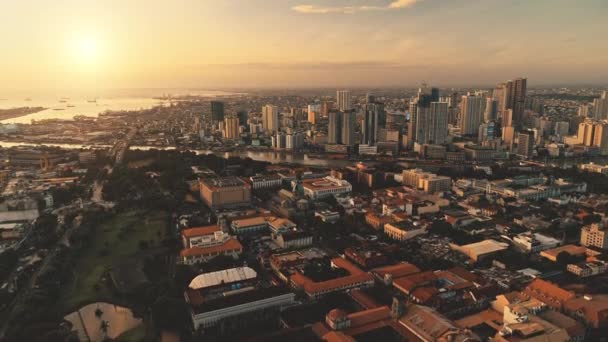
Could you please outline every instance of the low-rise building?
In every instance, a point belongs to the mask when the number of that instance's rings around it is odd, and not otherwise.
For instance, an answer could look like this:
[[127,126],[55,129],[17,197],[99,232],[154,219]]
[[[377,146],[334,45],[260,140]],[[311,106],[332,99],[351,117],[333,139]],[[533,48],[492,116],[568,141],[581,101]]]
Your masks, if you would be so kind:
[[255,323],[256,317],[265,316],[265,312],[274,315],[279,311],[295,303],[295,294],[283,287],[271,287],[267,288],[250,288],[236,289],[236,293],[207,300],[197,291],[186,291],[186,302],[189,306],[194,330],[199,330],[209,328],[217,325],[228,319],[235,319],[241,316],[243,321],[251,320]]
[[352,185],[347,181],[328,176],[329,177],[308,179],[302,180],[302,186],[304,190],[305,195],[312,199],[318,199],[336,195],[347,194],[352,191]]
[[279,234],[273,236],[273,240],[279,247],[284,249],[293,248],[301,248],[306,247],[312,245],[313,241],[313,236],[307,232],[299,231],[292,231]]
[[395,220],[392,215],[382,215],[371,211],[367,213],[366,213],[365,217],[366,223],[376,230],[384,230],[384,226],[389,223],[394,222]]
[[308,297],[316,299],[321,297],[330,293],[339,292],[357,288],[371,287],[374,283],[374,279],[372,275],[363,271],[345,259],[339,257],[331,259],[331,264],[333,268],[340,268],[348,272],[349,275],[323,281],[315,281],[300,272],[293,274],[290,278],[290,283],[295,289],[302,290]]
[[561,241],[551,237],[537,233],[527,232],[518,235],[513,238],[513,242],[524,251],[528,253],[537,253],[549,249],[554,248],[560,245]]
[[223,238],[223,234],[220,227],[217,225],[212,225],[208,226],[200,227],[195,227],[182,230],[181,234],[182,238],[183,248],[189,248],[204,245],[208,245]]
[[249,177],[249,181],[253,190],[273,188],[279,188],[282,184],[282,177],[277,174],[270,175],[258,175]]
[[182,250],[180,255],[184,264],[189,264],[189,265],[208,261],[220,255],[229,256],[236,258],[242,253],[243,249],[239,241],[234,238],[229,238],[220,243],[211,245],[194,247]]
[[540,301],[550,307],[561,312],[565,303],[570,300],[576,298],[576,296],[573,292],[565,290],[558,286],[548,281],[537,278],[530,283],[524,290],[523,293]]
[[558,247],[545,250],[540,252],[540,256],[541,256],[553,262],[557,262],[557,258],[560,253],[564,252],[572,256],[577,257],[583,257],[590,254],[588,253],[597,254],[592,251],[587,249],[586,247],[569,244]]
[[432,193],[448,191],[451,189],[452,182],[450,177],[441,176],[431,173],[422,171],[421,169],[408,169],[403,171],[402,175],[403,183],[404,184],[413,188],[422,190],[427,193]]
[[587,261],[574,264],[567,264],[567,270],[580,278],[584,278],[601,274],[605,273],[608,269],[608,265],[605,262],[598,260],[594,261]]
[[593,223],[593,224],[583,227],[581,231],[581,245],[589,247],[595,247],[601,249],[608,249],[608,226],[603,223]]
[[273,216],[255,216],[255,217],[233,220],[231,223],[231,230],[233,234],[240,235],[245,235],[253,233],[264,232],[268,232],[268,222],[276,218]]
[[592,163],[588,163],[586,164],[581,164],[580,163],[579,168],[584,171],[598,173],[606,175],[608,175],[608,165],[601,165]]
[[323,222],[328,222],[332,223],[337,221],[341,218],[339,212],[335,211],[326,210],[322,210],[320,211],[315,211],[315,217],[319,217]]
[[419,222],[415,221],[405,220],[399,222],[384,224],[384,233],[391,238],[395,240],[401,241],[405,241],[415,237],[426,233],[426,227]]
[[237,205],[249,203],[251,199],[251,185],[237,177],[224,177],[222,178],[214,178],[200,179],[199,182],[200,194],[205,203],[211,207],[217,207]]
[[185,264],[193,264],[208,261],[220,255],[238,257],[242,252],[242,247],[239,241],[224,232],[216,225],[201,227],[186,229],[182,231],[182,240],[184,248],[181,252],[182,262]]
[[450,244],[451,248],[460,252],[468,256],[472,260],[476,262],[496,254],[505,250],[508,248],[508,243],[503,243],[492,239],[488,239],[483,241],[466,245],[460,246],[454,244]]

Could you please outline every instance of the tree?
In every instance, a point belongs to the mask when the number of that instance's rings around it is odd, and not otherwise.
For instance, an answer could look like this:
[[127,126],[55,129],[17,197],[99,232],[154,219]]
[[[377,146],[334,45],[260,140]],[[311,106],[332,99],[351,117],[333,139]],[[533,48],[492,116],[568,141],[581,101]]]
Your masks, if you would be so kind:
[[572,263],[572,259],[573,259],[571,254],[565,251],[561,251],[556,257],[556,262],[561,265],[564,266],[568,265],[568,264]]
[[11,273],[13,269],[17,264],[19,257],[16,251],[12,249],[8,249],[0,255],[0,279],[4,279]]
[[184,300],[167,296],[162,296],[156,301],[152,307],[152,315],[155,326],[158,330],[167,330],[175,332],[187,332],[190,328],[190,317]]

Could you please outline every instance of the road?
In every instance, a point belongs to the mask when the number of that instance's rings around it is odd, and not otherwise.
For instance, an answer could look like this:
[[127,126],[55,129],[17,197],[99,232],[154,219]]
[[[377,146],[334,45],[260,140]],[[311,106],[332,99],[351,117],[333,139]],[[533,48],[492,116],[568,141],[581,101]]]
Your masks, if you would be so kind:
[[[23,300],[29,291],[34,287],[39,276],[44,273],[44,272],[60,250],[62,248],[61,245],[69,247],[69,240],[73,232],[80,227],[82,216],[78,215],[74,219],[71,225],[66,229],[58,240],[56,244],[43,259],[40,265],[31,276],[27,283],[20,288],[17,294],[12,301],[7,307],[7,311],[3,313],[3,321],[0,327],[0,341],[3,338],[8,327],[8,319],[12,314],[16,304]],[[65,216],[76,210],[80,210],[82,207],[82,202],[80,199],[72,203],[57,209],[52,212],[57,215],[58,221],[58,225],[57,229],[63,229],[65,226]]]

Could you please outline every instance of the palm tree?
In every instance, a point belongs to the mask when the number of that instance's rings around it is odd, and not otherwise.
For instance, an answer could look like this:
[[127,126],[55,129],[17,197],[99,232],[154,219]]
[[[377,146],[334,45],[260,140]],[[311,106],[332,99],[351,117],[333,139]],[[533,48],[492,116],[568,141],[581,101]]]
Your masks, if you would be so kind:
[[104,336],[103,340],[109,339],[108,338],[109,322],[104,320],[102,320],[100,327],[100,329],[102,332]]

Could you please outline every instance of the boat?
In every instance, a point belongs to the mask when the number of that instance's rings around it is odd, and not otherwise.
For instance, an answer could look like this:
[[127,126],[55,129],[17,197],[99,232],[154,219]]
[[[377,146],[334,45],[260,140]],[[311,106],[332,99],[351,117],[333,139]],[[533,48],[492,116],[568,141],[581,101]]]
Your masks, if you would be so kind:
[[54,111],[61,111],[65,110],[65,108],[53,108]]
[[97,100],[95,99],[91,99],[93,100],[87,100],[88,103],[97,103]]

